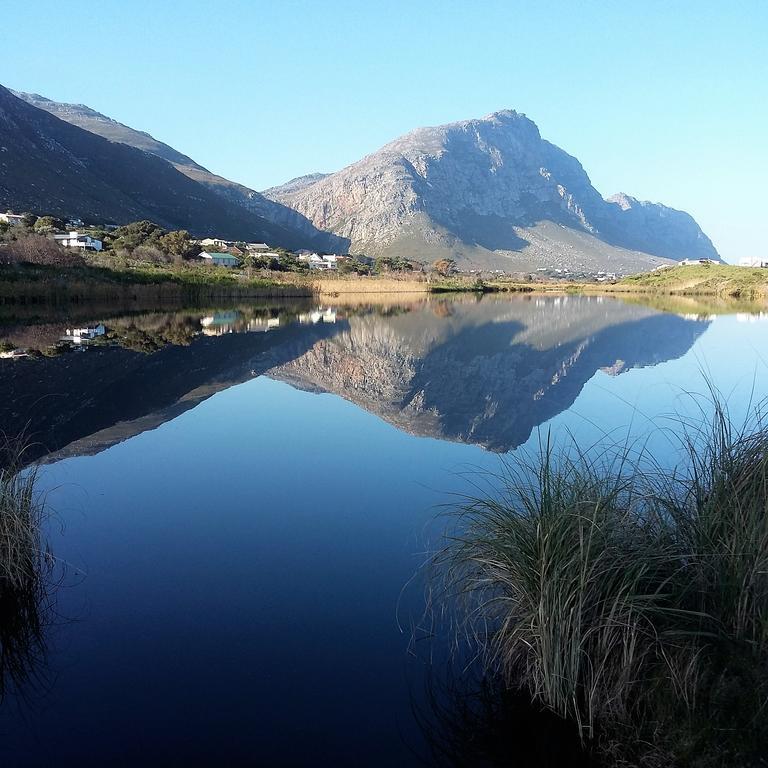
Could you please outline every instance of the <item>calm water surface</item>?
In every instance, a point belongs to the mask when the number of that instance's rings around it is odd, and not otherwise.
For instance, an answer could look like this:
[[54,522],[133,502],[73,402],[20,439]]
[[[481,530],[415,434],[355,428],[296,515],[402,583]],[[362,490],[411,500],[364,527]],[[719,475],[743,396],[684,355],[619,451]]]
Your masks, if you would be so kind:
[[[0,360],[0,427],[10,435],[25,429],[36,441],[28,457],[43,459],[40,483],[55,514],[48,531],[51,550],[65,566],[46,635],[48,650],[28,684],[9,687],[0,707],[0,759],[3,765],[134,765],[395,766],[449,763],[430,754],[431,729],[440,730],[424,689],[443,673],[444,638],[413,637],[424,611],[423,580],[417,575],[429,550],[440,542],[436,507],[467,487],[466,471],[498,470],[502,457],[535,447],[548,431],[558,440],[571,433],[583,447],[628,434],[648,436],[655,457],[674,464],[672,444],[663,431],[674,413],[695,414],[696,402],[684,393],[704,390],[703,370],[727,397],[736,419],[768,394],[768,321],[755,311],[713,315],[693,304],[669,311],[597,297],[491,298],[396,303],[238,307],[125,314],[85,308],[50,317],[8,317],[0,330],[8,348],[40,350],[68,338],[56,356]],[[512,738],[523,765],[576,764],[541,746],[541,729],[522,720]]]

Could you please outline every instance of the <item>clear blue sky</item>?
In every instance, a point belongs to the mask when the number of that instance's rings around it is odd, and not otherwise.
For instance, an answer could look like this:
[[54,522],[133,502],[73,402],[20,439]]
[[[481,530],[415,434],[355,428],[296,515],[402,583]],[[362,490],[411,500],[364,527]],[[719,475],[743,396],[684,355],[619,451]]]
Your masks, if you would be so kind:
[[729,261],[744,255],[768,255],[764,229],[768,175],[768,2],[731,0],[614,2],[478,0],[474,2],[331,0],[234,0],[169,2],[160,0],[40,0],[30,12],[14,13],[0,31],[0,83],[14,88],[37,92],[57,100],[81,102],[171,144],[214,171],[260,190],[306,172],[337,170],[411,128],[479,116],[503,108],[514,108],[534,119],[545,137],[579,158],[603,195],[621,191],[690,211]]

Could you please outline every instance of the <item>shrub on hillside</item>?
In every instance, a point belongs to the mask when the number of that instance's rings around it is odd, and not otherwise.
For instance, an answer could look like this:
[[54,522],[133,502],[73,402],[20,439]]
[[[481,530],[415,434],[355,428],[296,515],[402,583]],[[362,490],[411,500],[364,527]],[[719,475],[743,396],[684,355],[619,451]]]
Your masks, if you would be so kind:
[[167,264],[173,262],[173,257],[156,247],[148,245],[142,245],[135,248],[131,253],[131,257],[137,260],[155,264]]
[[31,264],[64,267],[78,266],[84,264],[81,254],[75,250],[62,247],[53,240],[42,235],[29,233],[9,242],[0,251],[0,262],[7,264],[27,263]]

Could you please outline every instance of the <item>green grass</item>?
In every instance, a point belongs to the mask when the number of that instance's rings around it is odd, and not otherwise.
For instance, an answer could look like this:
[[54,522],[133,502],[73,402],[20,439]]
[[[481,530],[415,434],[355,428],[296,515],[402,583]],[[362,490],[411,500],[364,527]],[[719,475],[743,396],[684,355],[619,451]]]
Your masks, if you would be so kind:
[[617,764],[672,765],[753,765],[768,748],[768,726],[762,710],[768,703],[768,429],[759,419],[749,429],[735,430],[720,406],[706,431],[688,424],[682,431],[683,461],[673,474],[654,466],[649,457],[619,450],[591,459],[575,449],[557,456],[548,445],[532,463],[511,465],[495,492],[463,503],[449,541],[434,561],[446,601],[459,599],[461,633],[478,647],[490,675],[500,675],[509,689],[525,689],[535,700],[576,723],[584,739],[596,744]]
[[175,265],[155,265],[143,263],[134,263],[120,268],[86,265],[66,268],[28,265],[0,266],[0,304],[15,304],[41,302],[52,303],[103,300],[149,300],[162,301],[176,299],[195,301],[218,298],[297,296],[307,297],[313,295],[312,287],[299,279],[250,276],[224,268],[185,264]]
[[702,265],[680,266],[669,269],[635,275],[625,278],[612,288],[624,288],[628,290],[646,290],[693,295],[727,296],[746,298],[756,298],[768,294],[768,269],[758,269],[716,264],[704,264]]

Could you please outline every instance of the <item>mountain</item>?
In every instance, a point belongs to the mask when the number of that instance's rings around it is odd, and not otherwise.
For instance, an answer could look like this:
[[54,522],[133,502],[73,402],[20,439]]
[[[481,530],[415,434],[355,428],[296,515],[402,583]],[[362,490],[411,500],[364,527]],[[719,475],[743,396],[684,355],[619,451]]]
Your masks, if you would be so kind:
[[331,175],[327,173],[311,173],[290,180],[281,185],[264,190],[262,194],[269,198],[277,198],[290,196],[303,191],[314,184]]
[[289,241],[292,247],[309,247],[321,250],[335,250],[345,253],[349,243],[341,238],[319,230],[306,218],[293,209],[268,198],[245,186],[216,175],[189,157],[145,132],[130,127],[96,111],[86,105],[57,102],[37,94],[13,91],[14,95],[31,105],[75,126],[113,142],[130,146],[161,158],[172,164],[182,174],[206,187],[228,202],[267,221],[279,235],[261,238],[275,245],[288,245]]
[[542,138],[536,125],[524,115],[508,109],[480,119],[415,130],[332,175],[303,177],[266,192],[269,196],[297,210],[317,226],[351,240],[351,251],[372,255],[399,254],[423,260],[451,256],[462,265],[512,269],[554,266],[621,271],[646,268],[661,263],[661,259],[719,258],[714,246],[689,215],[663,206],[638,202],[625,195],[605,200],[593,186],[578,160]]

